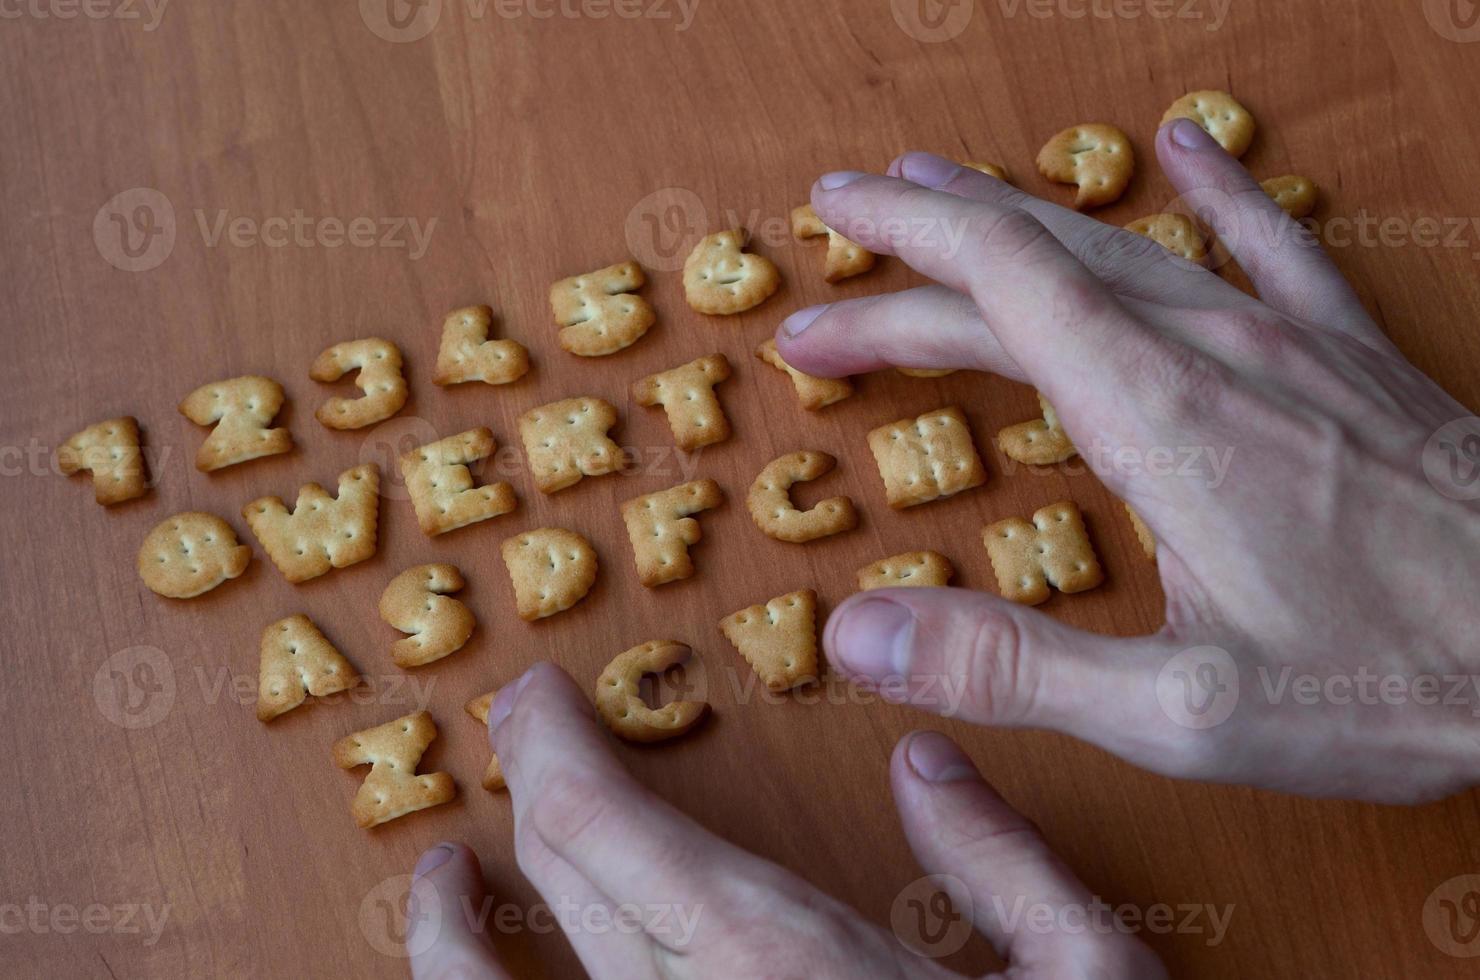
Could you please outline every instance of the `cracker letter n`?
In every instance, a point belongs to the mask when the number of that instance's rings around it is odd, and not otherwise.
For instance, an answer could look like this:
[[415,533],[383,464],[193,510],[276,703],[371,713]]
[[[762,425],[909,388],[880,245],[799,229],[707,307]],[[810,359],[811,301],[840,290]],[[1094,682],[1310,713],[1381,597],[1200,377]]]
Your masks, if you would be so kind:
[[642,697],[640,686],[644,676],[659,674],[689,659],[691,652],[687,646],[671,641],[648,642],[619,654],[603,671],[596,683],[595,698],[598,713],[613,732],[625,740],[638,743],[653,743],[677,737],[689,731],[705,714],[708,705],[702,701],[672,701],[657,708],[650,707]]
[[778,692],[818,679],[816,612],[816,593],[809,589],[786,595],[732,614],[720,622],[720,628],[770,690]]
[[367,829],[411,813],[447,802],[454,798],[456,790],[451,776],[443,772],[418,775],[416,770],[421,758],[439,732],[428,712],[421,711],[382,725],[346,736],[333,745],[333,757],[336,765],[345,770],[368,764],[372,767],[352,802],[351,812],[358,826]]
[[267,722],[303,704],[309,696],[324,697],[350,689],[359,679],[356,671],[306,615],[298,614],[271,624],[263,630],[260,642],[259,694],[256,711],[259,721]]
[[560,326],[559,343],[564,351],[584,357],[598,357],[613,354],[634,344],[645,335],[657,318],[649,302],[633,293],[645,285],[645,277],[638,263],[629,261],[590,273],[556,282],[550,289],[550,301],[556,322]]
[[1050,598],[1050,584],[1066,594],[1089,590],[1102,583],[1103,573],[1087,534],[1080,511],[1073,502],[1064,501],[1041,509],[1034,514],[1031,523],[1013,517],[984,528],[983,538],[1004,598],[1027,605],[1038,605]]
[[331,384],[353,370],[358,372],[355,382],[364,394],[358,399],[330,398],[317,409],[316,418],[328,428],[344,430],[362,428],[385,420],[399,412],[408,399],[408,387],[402,373],[402,355],[394,343],[378,338],[368,338],[338,344],[322,352],[312,365],[309,376],[316,381]]
[[376,551],[379,497],[379,470],[374,464],[364,464],[340,473],[337,498],[330,496],[317,482],[303,486],[291,513],[279,497],[262,497],[244,507],[242,513],[269,557],[289,581],[296,584],[323,575],[332,569],[347,567],[372,557]]
[[621,505],[621,511],[633,548],[639,579],[644,586],[652,588],[691,576],[695,569],[687,548],[701,540],[701,529],[692,515],[718,506],[723,500],[722,490],[712,479],[690,483],[630,500]]
[[480,427],[406,452],[400,460],[403,477],[421,528],[427,536],[436,536],[479,522],[510,513],[518,506],[512,487],[506,483],[477,487],[466,464],[484,459],[494,452],[496,446],[491,430]]
[[197,425],[215,425],[214,429],[197,451],[196,468],[203,472],[210,472],[261,457],[288,452],[294,447],[291,435],[286,428],[267,428],[282,406],[285,397],[281,385],[266,377],[246,376],[205,385],[192,392],[179,406],[179,411]]
[[919,505],[982,485],[986,480],[986,472],[976,451],[969,426],[961,411],[953,406],[877,428],[869,433],[868,441],[885,485],[888,505],[897,510]]
[[419,667],[439,660],[462,648],[473,632],[475,619],[471,611],[461,602],[446,595],[462,590],[465,583],[457,568],[449,564],[428,564],[410,568],[394,578],[384,591],[379,603],[379,614],[386,623],[409,636],[392,644],[392,660],[401,668]]
[[572,486],[586,476],[596,476],[617,472],[623,464],[622,450],[606,434],[617,422],[617,412],[608,402],[593,398],[571,398],[531,410],[519,418],[519,429],[536,485],[543,493],[552,494]]
[[474,306],[453,311],[445,318],[434,380],[438,386],[447,386],[476,382],[495,386],[509,384],[521,378],[528,372],[530,364],[527,349],[513,340],[492,340],[489,336],[493,321],[493,310],[487,306]]
[[714,390],[715,386],[731,377],[730,365],[723,354],[712,354],[673,369],[646,377],[634,383],[631,391],[634,401],[645,407],[661,405],[664,409],[677,446],[685,452],[693,452],[702,447],[721,442],[730,437],[730,426]]
[[732,315],[754,308],[774,294],[780,285],[780,276],[774,264],[763,256],[744,252],[745,236],[739,229],[709,235],[697,245],[686,261],[683,278],[688,303],[697,312],[713,315]]
[[95,424],[74,435],[57,450],[57,462],[62,473],[69,476],[81,471],[90,471],[97,503],[108,506],[138,498],[148,493],[146,467],[141,448],[138,423],[133,417],[120,417]]

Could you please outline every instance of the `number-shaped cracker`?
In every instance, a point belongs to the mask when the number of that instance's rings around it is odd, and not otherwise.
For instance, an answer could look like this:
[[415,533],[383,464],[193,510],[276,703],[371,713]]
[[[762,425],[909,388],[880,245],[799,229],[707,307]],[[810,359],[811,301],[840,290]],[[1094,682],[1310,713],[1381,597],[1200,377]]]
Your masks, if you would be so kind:
[[1100,585],[1103,580],[1103,573],[1087,534],[1080,511],[1073,502],[1064,501],[1043,508],[1035,513],[1031,523],[1016,517],[994,523],[983,530],[983,539],[1004,598],[1027,605],[1038,605],[1050,597],[1050,585],[1067,594],[1082,592]]
[[74,435],[57,450],[57,461],[62,474],[70,476],[82,470],[90,473],[97,503],[109,506],[141,497],[148,492],[146,466],[140,444],[139,426],[135,418],[126,416],[97,423]]
[[1005,456],[1024,465],[1047,466],[1067,461],[1077,455],[1077,449],[1063,429],[1053,405],[1039,392],[1037,396],[1043,414],[1042,418],[1001,429],[998,435],[998,445]]
[[802,543],[851,530],[857,526],[858,518],[853,502],[844,495],[824,500],[805,512],[797,509],[790,497],[790,490],[795,483],[815,480],[831,472],[836,464],[835,458],[824,452],[800,451],[780,457],[766,466],[753,483],[747,497],[747,506],[754,522],[765,534],[777,540],[795,543]]
[[324,697],[354,688],[359,679],[358,673],[306,615],[297,614],[272,623],[263,630],[260,642],[259,695],[256,710],[258,720],[267,722],[305,703],[308,697]]
[[824,270],[824,280],[833,283],[862,274],[872,269],[876,262],[876,255],[830,228],[819,218],[811,204],[805,204],[794,209],[791,216],[792,230],[795,237],[804,240],[825,235],[828,239],[828,249]]
[[663,407],[677,446],[686,453],[723,441],[731,435],[730,425],[714,391],[715,386],[731,377],[731,367],[723,354],[712,354],[695,360],[685,365],[641,379],[633,384],[631,391],[634,401],[645,407],[659,405]]
[[456,310],[448,314],[444,322],[434,381],[438,386],[448,386],[477,382],[495,386],[509,384],[522,378],[529,371],[530,361],[526,348],[514,340],[489,338],[493,322],[493,310],[485,304]]
[[337,498],[329,495],[319,483],[303,485],[291,513],[280,497],[266,496],[244,506],[242,514],[269,557],[289,581],[296,584],[322,575],[333,569],[347,567],[372,557],[376,552],[379,499],[379,469],[373,464],[363,464],[339,474]]
[[745,236],[739,229],[709,235],[697,245],[686,261],[683,279],[688,303],[697,312],[713,315],[732,315],[754,308],[774,294],[780,285],[779,272],[770,260],[757,254],[744,252]]
[[633,549],[639,579],[644,586],[652,588],[691,576],[695,570],[688,548],[702,538],[700,526],[692,515],[718,506],[723,500],[722,490],[712,479],[693,482],[630,500],[620,506]]
[[756,605],[733,614],[720,621],[719,627],[769,689],[776,692],[785,691],[818,678],[816,611],[816,594],[811,590],[803,590],[773,599],[763,605]]
[[1189,92],[1171,105],[1164,115],[1160,124],[1163,127],[1178,117],[1191,119],[1204,129],[1232,156],[1241,157],[1247,151],[1255,135],[1256,125],[1254,118],[1234,97],[1225,92],[1213,90]]
[[620,447],[606,435],[617,422],[617,411],[607,402],[594,398],[571,398],[531,410],[519,418],[519,429],[536,485],[543,493],[552,494],[572,486],[586,476],[599,476],[619,471],[623,464],[623,455]]
[[854,387],[847,378],[837,379],[817,378],[795,369],[782,358],[773,337],[762,343],[755,352],[756,357],[788,375],[791,379],[801,404],[807,411],[817,411],[847,398],[854,394]]
[[968,423],[960,409],[951,406],[910,419],[903,420],[880,427],[868,433],[868,442],[885,485],[887,504],[895,510],[911,507],[977,487],[986,482],[986,472],[976,451]]
[[625,740],[637,743],[655,743],[683,735],[701,720],[708,708],[704,701],[673,701],[656,708],[650,707],[643,699],[640,688],[643,676],[659,674],[689,659],[691,652],[687,646],[673,641],[656,641],[639,645],[620,654],[605,668],[596,682],[595,699],[598,712],[611,730]]
[[638,263],[630,261],[556,282],[550,289],[550,301],[556,322],[560,326],[559,343],[564,351],[584,357],[598,357],[613,354],[634,344],[645,335],[657,318],[649,302],[633,293],[645,285],[645,277]]
[[239,544],[234,531],[224,520],[208,513],[186,512],[168,518],[153,528],[142,544],[137,556],[136,567],[143,581],[154,593],[171,598],[192,598],[212,590],[227,580],[239,577],[251,562],[251,548]]
[[[484,740],[487,741],[487,732],[488,718],[492,703],[498,693],[496,689],[467,702],[464,707],[466,712],[484,726]],[[507,785],[497,753],[493,753],[481,781],[483,789],[494,792],[506,789]]]
[[1135,168],[1135,156],[1129,140],[1121,130],[1106,124],[1085,124],[1069,128],[1055,135],[1040,151],[1037,161],[1040,172],[1054,182],[1077,185],[1078,189],[1074,207],[1081,210],[1108,204],[1118,199],[1127,188]]
[[367,829],[411,813],[447,802],[454,798],[456,791],[452,777],[444,771],[418,775],[416,769],[426,750],[439,733],[429,713],[422,711],[342,738],[332,747],[335,765],[347,770],[369,763],[371,770],[358,790],[351,807],[352,814],[358,826]]
[[858,587],[862,592],[886,588],[945,588],[954,576],[954,569],[948,559],[933,550],[900,554],[882,559],[858,570],[857,575]]
[[362,428],[389,419],[402,409],[408,399],[408,387],[402,372],[402,355],[394,343],[378,338],[368,338],[337,344],[322,352],[311,367],[310,376],[315,381],[332,384],[351,371],[358,372],[354,383],[364,394],[355,400],[332,396],[317,409],[316,416],[325,427],[342,430]]
[[192,392],[178,407],[179,411],[197,425],[215,425],[214,429],[197,451],[195,466],[202,472],[210,472],[265,456],[289,452],[294,447],[291,435],[286,428],[268,428],[284,403],[284,390],[276,381],[261,376],[246,376],[204,385]]
[[451,564],[427,564],[410,568],[396,576],[385,589],[379,602],[379,614],[384,621],[408,636],[392,644],[392,657],[397,666],[407,668],[423,666],[444,658],[462,648],[475,628],[475,617],[465,605],[446,594],[460,591],[465,584],[459,570]]
[[1307,178],[1296,175],[1287,175],[1263,181],[1261,187],[1291,218],[1299,220],[1309,216],[1314,211],[1318,198],[1318,189],[1315,183]]
[[1176,213],[1161,213],[1141,218],[1124,226],[1127,230],[1152,240],[1174,254],[1193,263],[1201,265],[1207,261],[1207,242],[1195,222],[1185,215]]
[[512,486],[504,483],[476,487],[467,465],[492,455],[496,447],[492,432],[486,427],[469,431],[416,448],[402,455],[400,461],[404,481],[422,530],[427,536],[435,536],[512,512],[518,505]]
[[530,622],[555,615],[572,607],[586,596],[596,579],[598,564],[596,554],[583,536],[567,530],[546,528],[527,532],[505,540],[502,545],[502,554],[515,590],[517,612],[520,618]]

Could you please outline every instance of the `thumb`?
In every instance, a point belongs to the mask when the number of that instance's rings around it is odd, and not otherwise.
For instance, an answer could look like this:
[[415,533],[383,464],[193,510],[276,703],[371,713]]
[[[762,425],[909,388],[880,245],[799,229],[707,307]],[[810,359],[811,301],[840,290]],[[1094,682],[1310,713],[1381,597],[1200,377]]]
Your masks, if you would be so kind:
[[408,897],[406,946],[414,980],[505,980],[510,976],[497,959],[479,918],[487,894],[477,855],[463,844],[444,842],[425,851],[414,866],[412,887]]

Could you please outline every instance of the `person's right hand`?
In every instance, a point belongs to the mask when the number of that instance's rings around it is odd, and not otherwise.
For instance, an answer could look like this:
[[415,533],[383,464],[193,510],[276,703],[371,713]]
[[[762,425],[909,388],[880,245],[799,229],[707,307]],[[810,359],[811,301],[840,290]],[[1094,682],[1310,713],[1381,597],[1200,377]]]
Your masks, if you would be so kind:
[[[847,173],[824,176],[812,193],[815,210],[829,226],[875,252],[897,256],[940,285],[815,308],[793,315],[777,334],[781,355],[800,371],[831,378],[890,367],[982,369],[1030,382],[1049,398],[1092,471],[1140,513],[1157,536],[1168,624],[1154,637],[1111,639],[1074,630],[1039,612],[968,590],[900,590],[857,595],[838,608],[826,628],[826,649],[838,670],[908,700],[939,705],[942,678],[965,693],[956,715],[986,724],[1067,731],[1159,773],[1329,796],[1409,803],[1442,796],[1480,782],[1480,504],[1457,498],[1480,493],[1480,438],[1433,439],[1442,426],[1472,415],[1398,354],[1310,235],[1285,216],[1244,169],[1194,124],[1183,119],[1160,131],[1157,152],[1175,187],[1198,207],[1259,290],[1261,301],[1140,237],[1043,202],[990,177],[923,153],[903,156],[884,177]],[[1192,474],[1146,472],[1183,463],[1195,449],[1199,464]]]

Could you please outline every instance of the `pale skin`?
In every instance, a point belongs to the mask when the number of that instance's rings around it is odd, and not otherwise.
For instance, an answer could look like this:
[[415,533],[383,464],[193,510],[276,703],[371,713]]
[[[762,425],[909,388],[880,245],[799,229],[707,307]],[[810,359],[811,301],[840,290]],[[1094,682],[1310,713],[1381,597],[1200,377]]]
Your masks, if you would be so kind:
[[[1155,144],[1162,169],[1248,273],[1259,299],[1131,234],[1032,197],[993,178],[923,153],[901,156],[884,175],[829,173],[813,188],[812,203],[823,221],[873,252],[897,256],[938,285],[799,312],[776,335],[781,355],[803,372],[832,378],[895,367],[979,369],[1032,384],[1045,394],[1098,478],[1139,512],[1157,536],[1167,625],[1152,637],[1110,638],[1077,631],[1038,611],[969,589],[877,591],[849,598],[830,616],[823,639],[832,669],[931,712],[943,682],[964,693],[952,714],[977,724],[1065,731],[1161,774],[1327,797],[1416,804],[1480,783],[1476,693],[1457,701],[1444,679],[1480,674],[1480,613],[1474,604],[1480,505],[1439,491],[1423,470],[1425,447],[1442,426],[1472,414],[1400,356],[1324,253],[1266,197],[1248,173],[1188,120],[1163,127]],[[948,971],[804,881],[715,837],[636,783],[617,762],[584,694],[558,669],[542,664],[502,691],[489,716],[491,739],[509,777],[520,867],[549,903],[704,906],[688,941],[660,929],[628,934],[567,930],[576,952],[592,976],[949,976]],[[1062,909],[1091,903],[1090,892],[944,735],[917,731],[899,742],[890,765],[896,805],[922,873],[954,875],[970,893],[975,925],[1001,954],[1011,978],[1164,976],[1156,957],[1136,938],[1114,930],[1023,929],[991,911],[1021,899]],[[461,844],[432,848],[416,866],[425,902],[447,911],[435,936],[409,934],[416,977],[504,977],[486,936],[454,908],[485,893],[477,858]],[[1229,462],[1221,475],[1151,472],[1157,449],[1203,447]],[[1177,714],[1189,677],[1222,694],[1218,716]],[[1315,698],[1291,694],[1295,677],[1314,678]],[[1364,689],[1363,675],[1400,680]]]

